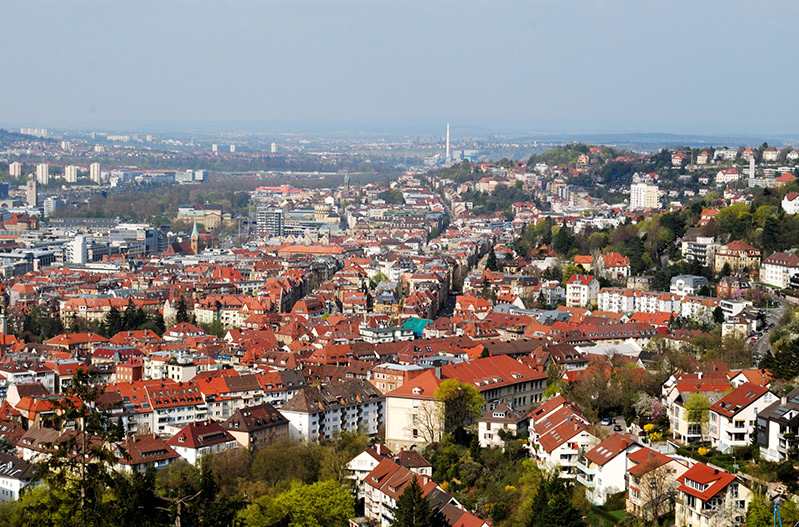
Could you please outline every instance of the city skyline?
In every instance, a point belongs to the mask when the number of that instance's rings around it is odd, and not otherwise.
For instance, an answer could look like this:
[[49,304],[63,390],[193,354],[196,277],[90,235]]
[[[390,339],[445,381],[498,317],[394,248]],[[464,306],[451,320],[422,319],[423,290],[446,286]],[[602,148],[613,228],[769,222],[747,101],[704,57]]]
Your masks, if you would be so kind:
[[797,76],[783,59],[786,43],[791,43],[790,22],[798,7],[778,1],[755,5],[742,2],[677,3],[665,9],[655,4],[630,6],[618,1],[578,2],[566,7],[556,2],[507,2],[499,6],[485,2],[386,5],[378,2],[235,2],[181,1],[166,3],[109,4],[86,0],[71,3],[33,2],[6,6],[6,18],[13,21],[0,37],[0,44],[7,52],[4,67],[13,80],[0,87],[2,126],[80,127],[111,123],[142,126],[154,122],[185,129],[197,123],[304,126],[311,129],[430,126],[431,122],[490,129],[562,132],[793,133],[798,131],[785,107]]

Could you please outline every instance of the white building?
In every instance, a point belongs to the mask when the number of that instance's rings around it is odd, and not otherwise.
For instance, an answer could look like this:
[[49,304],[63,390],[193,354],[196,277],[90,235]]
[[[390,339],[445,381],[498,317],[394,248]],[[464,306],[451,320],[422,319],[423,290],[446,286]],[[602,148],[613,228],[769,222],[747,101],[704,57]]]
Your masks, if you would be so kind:
[[726,168],[718,171],[715,178],[715,182],[718,184],[726,184],[739,181],[740,177],[740,174],[737,169],[733,168]]
[[195,465],[204,455],[221,452],[231,449],[238,448],[238,443],[234,437],[217,422],[209,419],[190,423],[185,426],[168,441],[168,445],[191,464]]
[[659,208],[659,189],[657,185],[642,183],[631,184],[630,191],[630,210],[634,210],[655,209]]
[[776,400],[776,396],[765,387],[749,383],[744,383],[711,406],[709,410],[709,421],[708,430],[713,446],[723,452],[730,452],[734,447],[751,445],[751,435],[756,432],[756,422],[759,411],[763,410]]
[[799,273],[799,257],[795,255],[789,254],[782,252],[775,252],[763,261],[761,267],[761,282],[765,284],[780,288],[784,288],[788,286],[791,278]]
[[97,184],[101,184],[101,170],[100,163],[91,163],[89,172],[90,180]]
[[758,442],[761,458],[773,462],[781,462],[791,457],[799,446],[799,387],[790,392],[762,410],[757,416]]
[[76,183],[78,178],[78,167],[73,165],[65,166],[64,173],[64,178],[66,182],[71,183]]
[[628,459],[627,454],[634,452],[642,447],[630,436],[614,433],[580,457],[577,466],[577,482],[586,487],[586,498],[595,505],[600,506],[604,505],[609,495],[626,490],[625,478],[628,467]]
[[516,437],[521,433],[527,430],[527,425],[528,421],[524,413],[517,412],[505,404],[501,404],[495,408],[484,413],[478,420],[478,435],[480,446],[484,448],[493,447],[504,448],[504,437]]
[[329,384],[325,386],[304,387],[279,410],[290,422],[289,433],[291,438],[314,442],[321,438],[333,439],[339,431],[356,432],[371,435],[376,434],[380,426],[384,421],[384,407],[385,399],[382,393],[369,382],[362,380],[354,380],[346,382]]
[[87,263],[88,259],[88,244],[84,235],[77,235],[74,239],[69,242],[67,246],[67,254],[69,262],[82,265]]
[[20,492],[34,481],[35,471],[35,465],[31,464],[26,461],[11,454],[0,452],[0,501],[4,502],[17,500],[20,496]]
[[691,275],[679,275],[672,278],[670,284],[670,293],[675,294],[683,298],[689,295],[696,295],[701,288],[705,286],[708,286],[709,282],[706,277]]
[[19,162],[13,162],[9,164],[9,175],[12,177],[20,177],[22,174],[22,164]]
[[793,192],[788,192],[783,198],[782,203],[782,207],[786,214],[792,215],[799,213],[799,193]]
[[36,180],[38,184],[47,185],[49,182],[49,164],[45,163],[41,163],[36,166]]
[[680,484],[676,492],[675,505],[675,527],[733,527],[745,524],[746,509],[753,495],[738,477],[723,470],[711,467],[702,463],[696,463],[677,479]]
[[599,290],[599,282],[593,275],[586,275],[574,274],[568,280],[566,286],[566,302],[567,306],[576,307],[583,307],[597,302]]

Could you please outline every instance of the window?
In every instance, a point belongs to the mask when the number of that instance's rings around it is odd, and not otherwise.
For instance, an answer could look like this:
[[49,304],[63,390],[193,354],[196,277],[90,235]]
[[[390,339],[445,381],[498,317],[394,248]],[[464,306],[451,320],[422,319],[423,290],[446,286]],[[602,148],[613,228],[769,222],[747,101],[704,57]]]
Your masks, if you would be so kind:
[[417,429],[413,429],[412,432],[412,437],[414,438],[418,438],[419,436],[418,431]]

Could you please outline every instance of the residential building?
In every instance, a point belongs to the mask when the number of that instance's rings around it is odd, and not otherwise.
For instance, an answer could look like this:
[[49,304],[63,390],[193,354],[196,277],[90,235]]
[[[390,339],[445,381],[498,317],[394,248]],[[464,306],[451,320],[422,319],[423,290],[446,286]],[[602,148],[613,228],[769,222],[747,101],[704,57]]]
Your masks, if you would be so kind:
[[671,457],[646,447],[627,454],[627,495],[625,508],[628,513],[641,517],[647,521],[656,519],[666,514],[670,511],[674,493],[679,485],[677,480],[688,468],[687,463]]
[[630,276],[630,259],[618,253],[613,252],[603,255],[604,271],[608,277],[614,280],[619,280]]
[[645,183],[633,183],[630,188],[630,210],[636,210],[655,209],[659,208],[659,189],[657,185]]
[[166,467],[181,457],[166,441],[153,434],[135,435],[130,433],[120,443],[117,452],[120,468],[127,471],[137,471],[143,473],[150,468],[159,469]]
[[367,380],[353,380],[348,382],[334,383],[323,386],[307,386],[303,388],[280,409],[280,413],[290,422],[289,433],[291,438],[309,441],[316,441],[320,439],[333,439],[338,432],[345,431],[374,435],[385,420],[385,396]]
[[761,251],[755,247],[737,240],[721,246],[716,249],[715,256],[714,271],[717,273],[721,272],[726,264],[733,273],[743,272],[745,269],[750,271],[758,269],[760,265],[761,255]]
[[799,274],[799,256],[782,252],[775,252],[765,259],[762,263],[760,277],[762,283],[779,288],[787,288],[791,278]]
[[49,184],[50,177],[49,172],[49,163],[41,163],[36,165],[36,181],[38,184],[45,185]]
[[713,446],[725,453],[731,452],[734,447],[744,447],[750,445],[752,441],[752,434],[756,432],[756,423],[759,412],[765,409],[776,400],[776,396],[765,387],[749,383],[743,383],[710,407],[709,414],[709,435]]
[[676,491],[675,504],[675,527],[733,527],[745,524],[746,509],[753,495],[738,477],[723,470],[698,462],[690,468],[681,476],[676,479],[680,484]]
[[588,275],[574,274],[568,280],[566,286],[566,305],[572,307],[584,307],[596,303],[599,291],[599,282],[594,276]]
[[281,440],[289,438],[289,421],[276,409],[269,402],[253,406],[249,406],[236,410],[234,414],[225,421],[223,426],[237,441],[242,448],[251,449],[259,448]]
[[711,236],[687,235],[682,238],[681,248],[684,258],[689,261],[696,261],[703,266],[708,266],[712,265],[715,256],[715,252],[719,245],[715,242],[715,238]]
[[528,420],[524,413],[517,412],[505,404],[501,404],[493,409],[485,412],[478,420],[478,439],[482,448],[497,447],[504,448],[504,439],[508,438],[525,437],[527,432]]
[[231,449],[238,448],[238,444],[235,438],[218,423],[210,419],[190,423],[186,425],[168,441],[169,446],[183,458],[195,466],[204,455],[212,453],[218,453]]
[[595,505],[600,506],[604,505],[609,495],[626,490],[625,478],[628,466],[627,455],[642,447],[630,436],[614,433],[580,456],[578,460],[576,478],[577,482],[586,487],[586,498]]
[[740,180],[740,174],[738,170],[734,168],[727,168],[718,171],[716,175],[715,180],[716,184],[726,184],[736,182]]
[[283,236],[285,224],[285,210],[267,207],[259,207],[256,212],[256,229],[259,236],[264,238],[279,237]]
[[799,213],[799,193],[795,192],[788,192],[783,198],[781,203],[782,207],[786,214],[792,215]]
[[761,411],[757,416],[757,439],[762,459],[773,462],[781,462],[788,458],[795,459],[799,450],[799,388],[796,388]]
[[0,502],[14,501],[20,498],[21,491],[35,481],[35,465],[8,453],[0,452]]
[[689,275],[679,275],[671,278],[670,287],[670,292],[684,298],[687,296],[697,295],[701,288],[709,285],[709,282],[707,278],[701,276]]

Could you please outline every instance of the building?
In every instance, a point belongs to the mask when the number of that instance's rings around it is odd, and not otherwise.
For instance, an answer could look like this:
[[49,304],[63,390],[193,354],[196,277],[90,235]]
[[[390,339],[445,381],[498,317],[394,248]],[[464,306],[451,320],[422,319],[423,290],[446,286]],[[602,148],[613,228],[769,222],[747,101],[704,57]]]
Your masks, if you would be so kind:
[[734,527],[745,523],[746,510],[753,494],[736,476],[718,468],[714,468],[702,463],[697,463],[676,479],[680,484],[676,491],[675,504],[675,527]]
[[43,207],[43,212],[45,217],[51,217],[57,214],[61,210],[65,209],[67,204],[65,200],[59,198],[53,197],[49,197],[44,200]]
[[163,440],[154,434],[135,435],[129,434],[120,444],[121,448],[117,453],[119,460],[119,464],[123,470],[145,472],[150,468],[159,469],[166,467],[181,457],[178,453]]
[[795,255],[782,252],[775,252],[765,259],[762,263],[760,277],[762,283],[779,288],[787,288],[791,278],[799,274],[799,257]]
[[617,280],[629,277],[631,268],[630,263],[630,259],[615,252],[602,255],[605,273],[610,279]]
[[655,209],[659,208],[659,189],[657,185],[645,183],[633,183],[630,188],[630,210],[636,210]]
[[42,164],[37,164],[36,169],[36,181],[40,184],[45,185],[49,184],[50,175],[49,174],[49,164],[45,163],[40,163]]
[[574,274],[568,280],[566,286],[566,305],[572,307],[583,307],[597,302],[599,290],[599,282],[593,275],[586,275]]
[[707,278],[701,276],[689,275],[679,275],[671,278],[670,287],[670,293],[675,294],[683,298],[687,296],[692,296],[697,295],[700,289],[709,285],[709,282]]
[[682,253],[686,260],[691,261],[697,260],[700,265],[705,266],[712,265],[716,250],[720,244],[715,242],[715,237],[692,235],[693,236],[686,235],[682,240]]
[[276,409],[270,403],[263,403],[258,405],[238,409],[233,415],[226,420],[223,426],[237,441],[241,447],[248,449],[259,448],[289,438],[289,421]]
[[218,423],[209,419],[201,421],[192,422],[186,425],[168,441],[168,445],[183,458],[195,466],[204,455],[212,453],[217,453],[238,447],[237,440]]
[[756,431],[756,423],[759,412],[767,407],[776,400],[776,396],[765,387],[749,383],[743,383],[727,395],[712,405],[709,410],[709,435],[713,446],[725,453],[731,452],[734,447],[750,445],[752,436]]
[[786,214],[792,215],[799,213],[799,193],[795,192],[788,192],[783,198],[781,203],[782,207]]
[[755,270],[759,268],[761,257],[761,251],[755,247],[740,241],[733,241],[728,244],[718,247],[715,253],[715,258],[714,271],[718,273],[722,271],[726,263],[734,274],[746,270]]
[[715,178],[715,182],[718,184],[726,184],[736,182],[740,180],[740,174],[738,170],[734,168],[726,168],[718,171]]
[[8,453],[0,452],[0,501],[5,502],[18,500],[23,489],[34,482],[35,474],[35,465]]
[[67,244],[67,258],[70,263],[82,265],[86,264],[88,261],[88,244],[85,235],[78,235]]
[[164,232],[147,224],[122,223],[109,231],[109,242],[112,247],[117,247],[125,252],[129,254],[159,254],[165,251],[168,245],[166,236]]
[[22,164],[16,161],[9,164],[9,175],[12,177],[20,177],[22,174]]
[[781,462],[788,458],[795,459],[799,450],[799,387],[790,392],[762,410],[757,416],[757,439],[762,459],[773,462]]
[[91,163],[89,170],[89,176],[91,181],[100,185],[101,181],[101,168],[100,163]]
[[384,408],[385,400],[383,394],[366,380],[353,380],[348,382],[334,383],[323,386],[305,386],[281,408],[280,412],[290,422],[289,433],[291,438],[309,441],[316,441],[320,439],[332,439],[341,431],[355,432],[372,435],[376,434],[384,420]]
[[482,448],[497,447],[504,448],[504,438],[514,438],[526,436],[527,430],[528,420],[525,414],[516,411],[504,404],[500,404],[496,408],[486,411],[478,420],[478,439]]
[[604,505],[609,495],[625,490],[626,486],[625,478],[628,466],[628,455],[642,447],[628,435],[614,433],[586,452],[578,459],[576,481],[586,487],[586,498],[595,505],[600,506]]
[[65,166],[64,173],[64,178],[67,183],[76,183],[78,178],[78,167],[73,165]]
[[34,178],[33,180],[27,182],[26,187],[26,202],[27,206],[32,207],[38,207],[38,201],[37,182]]
[[683,462],[646,447],[627,454],[627,486],[626,511],[647,521],[659,518],[669,512],[674,493],[679,485],[677,480],[688,468],[687,464]]
[[279,209],[264,207],[258,207],[256,214],[256,229],[258,236],[266,238],[276,237],[280,237],[284,235],[285,213],[284,209]]

